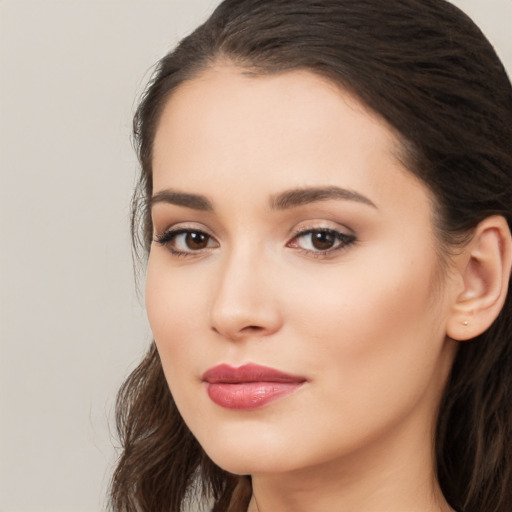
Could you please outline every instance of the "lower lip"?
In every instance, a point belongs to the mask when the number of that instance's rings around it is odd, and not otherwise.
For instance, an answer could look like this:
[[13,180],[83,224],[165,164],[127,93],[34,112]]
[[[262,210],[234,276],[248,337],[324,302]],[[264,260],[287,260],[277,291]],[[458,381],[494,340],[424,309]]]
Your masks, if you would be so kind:
[[246,383],[207,383],[207,392],[211,400],[216,404],[227,409],[244,410],[250,410],[258,408],[284,397],[292,393],[302,386],[304,382],[248,382]]

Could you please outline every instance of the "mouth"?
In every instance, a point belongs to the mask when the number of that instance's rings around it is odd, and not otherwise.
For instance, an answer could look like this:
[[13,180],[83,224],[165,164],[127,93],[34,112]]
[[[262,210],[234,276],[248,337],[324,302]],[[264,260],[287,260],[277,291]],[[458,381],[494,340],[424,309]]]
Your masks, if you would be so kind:
[[304,385],[307,381],[306,377],[288,374],[272,368],[254,364],[248,364],[238,367],[233,367],[225,364],[221,364],[208,370],[202,375],[201,379],[205,384],[209,398],[216,404],[224,408],[239,410],[250,410],[258,408],[289,395]]

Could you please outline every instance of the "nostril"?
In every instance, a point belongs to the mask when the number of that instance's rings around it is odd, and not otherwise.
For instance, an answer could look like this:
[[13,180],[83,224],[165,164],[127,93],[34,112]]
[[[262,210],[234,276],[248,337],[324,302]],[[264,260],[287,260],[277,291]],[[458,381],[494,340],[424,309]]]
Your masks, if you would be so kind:
[[265,328],[261,326],[253,325],[249,325],[235,331],[226,330],[220,329],[215,326],[212,326],[211,329],[217,334],[232,340],[239,340],[245,338],[245,337],[260,336],[264,334]]

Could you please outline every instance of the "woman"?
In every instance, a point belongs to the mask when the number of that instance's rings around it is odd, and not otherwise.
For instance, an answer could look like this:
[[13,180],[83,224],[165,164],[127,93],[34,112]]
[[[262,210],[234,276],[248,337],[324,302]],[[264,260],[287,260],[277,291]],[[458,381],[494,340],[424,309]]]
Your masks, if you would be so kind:
[[119,394],[118,423],[124,450],[113,479],[112,502],[114,511],[178,511],[198,495],[216,511],[416,511],[510,512],[512,505],[512,365],[510,276],[512,245],[512,88],[505,72],[489,42],[466,16],[444,0],[226,0],[207,21],[161,61],[135,116],[135,135],[142,171],[134,203],[133,232],[148,257],[146,304],[155,342]]

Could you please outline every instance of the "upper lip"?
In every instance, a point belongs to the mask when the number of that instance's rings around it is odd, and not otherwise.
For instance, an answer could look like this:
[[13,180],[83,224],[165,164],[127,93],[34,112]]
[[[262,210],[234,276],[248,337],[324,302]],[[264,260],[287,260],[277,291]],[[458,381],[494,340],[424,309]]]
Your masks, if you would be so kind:
[[276,369],[251,363],[236,367],[225,364],[221,364],[209,369],[201,376],[201,380],[212,384],[217,383],[226,383],[230,384],[254,382],[278,382],[301,383],[307,380],[305,377],[288,374]]

